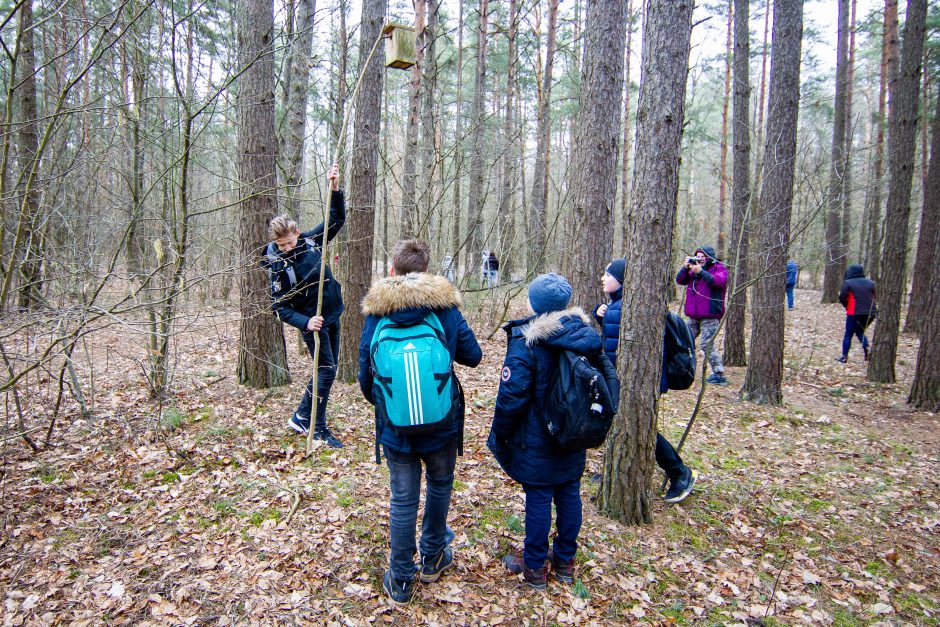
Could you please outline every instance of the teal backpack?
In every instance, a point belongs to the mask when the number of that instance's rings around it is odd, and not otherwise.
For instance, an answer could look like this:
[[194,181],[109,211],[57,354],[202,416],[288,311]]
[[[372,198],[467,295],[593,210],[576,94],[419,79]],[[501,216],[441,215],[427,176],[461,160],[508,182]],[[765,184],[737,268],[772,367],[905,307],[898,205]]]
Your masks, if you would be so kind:
[[445,428],[459,413],[462,391],[453,370],[451,357],[440,321],[433,312],[429,312],[419,323],[408,326],[395,323],[386,317],[381,319],[376,328],[370,345],[371,367],[375,385],[375,401],[377,425],[376,456],[378,462],[378,443],[381,438],[381,430],[387,425],[403,436],[428,434]]

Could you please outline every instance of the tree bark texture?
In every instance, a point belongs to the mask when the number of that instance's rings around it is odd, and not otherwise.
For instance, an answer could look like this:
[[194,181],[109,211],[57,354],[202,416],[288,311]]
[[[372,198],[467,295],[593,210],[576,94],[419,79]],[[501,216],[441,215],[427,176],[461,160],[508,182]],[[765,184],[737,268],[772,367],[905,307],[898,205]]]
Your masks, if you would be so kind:
[[717,254],[720,259],[725,259],[727,233],[725,229],[727,201],[727,185],[728,119],[729,107],[731,96],[731,84],[733,44],[733,0],[728,0],[727,33],[725,64],[725,70],[720,147],[718,231],[717,238]]
[[406,128],[406,138],[403,165],[403,197],[401,238],[408,239],[421,236],[426,237],[426,233],[419,234],[416,231],[421,221],[418,213],[417,170],[419,131],[419,119],[425,60],[425,50],[427,42],[427,32],[425,27],[427,0],[415,0],[415,12],[416,50],[415,63],[411,69],[411,78],[409,94],[409,112]]
[[890,174],[885,217],[885,238],[881,267],[885,277],[891,276],[892,280],[879,282],[878,298],[879,314],[867,374],[869,382],[895,383],[895,368],[906,263],[911,194],[917,126],[917,116],[926,19],[926,0],[909,0],[907,10],[898,80],[889,82],[889,126],[888,149]]
[[275,167],[273,9],[272,0],[240,0],[237,7],[238,63],[240,68],[246,68],[237,82],[237,170],[240,189],[239,215],[240,269],[239,285],[240,297],[239,348],[237,370],[239,383],[253,387],[264,388],[288,383],[290,379],[281,322],[271,314],[270,291],[267,272],[259,266],[267,241],[266,226],[277,211]]
[[453,206],[453,212],[451,226],[451,253],[453,257],[454,279],[460,281],[460,261],[462,244],[461,239],[461,213],[462,201],[461,188],[462,172],[465,154],[462,124],[463,109],[462,103],[463,62],[464,2],[460,1],[458,10],[456,86],[455,109],[455,123],[454,148],[455,156]]
[[339,375],[344,381],[354,381],[358,372],[358,364],[354,356],[358,355],[358,347],[364,321],[358,306],[370,287],[373,277],[373,265],[376,195],[378,176],[378,152],[381,128],[382,98],[384,86],[384,69],[380,55],[376,54],[366,68],[365,64],[376,38],[380,35],[387,7],[387,0],[365,0],[361,19],[358,70],[363,74],[355,114],[347,221],[349,237],[348,250],[349,263],[344,289],[347,306],[341,327],[341,357]]
[[627,9],[627,27],[625,51],[625,74],[624,85],[623,132],[621,170],[620,245],[613,255],[623,252],[628,235],[628,225],[626,219],[630,202],[630,157],[632,145],[632,126],[630,117],[631,107],[631,53],[632,35],[634,28],[634,13],[633,0],[628,0]]
[[915,314],[914,294],[908,313],[908,319],[915,315],[919,316],[920,343],[913,384],[908,401],[919,409],[935,412],[940,411],[940,316],[935,315],[940,309],[940,281],[932,280],[935,268],[940,264],[940,98],[938,98],[938,109],[932,124],[932,142],[929,166],[924,196],[924,206],[915,267],[915,281],[917,277],[917,268],[923,257],[924,276],[920,277],[920,292],[914,292],[923,303],[916,305],[919,312]]
[[509,0],[509,21],[507,39],[506,105],[503,123],[503,140],[507,143],[503,153],[503,178],[497,213],[499,218],[501,230],[501,255],[500,270],[505,277],[511,278],[514,264],[513,259],[516,253],[515,232],[514,198],[518,184],[517,163],[517,153],[512,148],[519,140],[514,116],[515,108],[515,90],[517,55],[516,48],[516,39],[518,23],[518,0]]
[[22,170],[18,194],[21,205],[19,220],[22,226],[21,244],[16,253],[19,263],[18,305],[20,309],[29,310],[39,305],[41,298],[43,253],[40,208],[40,191],[38,187],[40,168],[38,159],[39,140],[36,69],[34,46],[32,0],[26,0],[19,9],[19,27],[20,47],[17,61],[18,67],[17,75],[22,79],[15,91],[20,110],[20,124],[17,136],[19,153],[18,157]]
[[855,75],[855,44],[857,0],[851,0],[851,16],[849,24],[849,42],[845,116],[846,132],[843,183],[843,196],[841,226],[842,238],[842,252],[841,270],[843,274],[847,268],[851,249],[852,229],[853,167],[853,150],[855,123],[853,112],[853,95]]
[[468,276],[475,276],[481,262],[481,252],[484,241],[483,234],[483,208],[486,174],[484,169],[485,153],[485,113],[484,102],[486,86],[486,53],[489,0],[479,0],[477,33],[476,66],[471,116],[472,120],[471,136],[472,140],[472,150],[470,168],[470,187],[468,195],[467,221],[468,241],[466,261],[466,271]]
[[295,219],[299,217],[299,203],[297,199],[303,178],[303,151],[306,132],[307,108],[315,10],[316,4],[315,0],[297,0],[294,35],[290,51],[290,81],[288,92],[286,132],[282,144],[282,155],[285,191],[284,196],[285,205],[284,210]]
[[644,30],[639,97],[637,112],[635,167],[629,222],[630,232],[625,244],[627,257],[633,267],[644,268],[644,272],[628,272],[625,277],[620,344],[619,370],[621,383],[620,410],[609,433],[605,455],[605,469],[597,501],[599,510],[606,515],[629,524],[649,523],[652,519],[652,480],[655,467],[654,452],[657,428],[658,394],[663,348],[664,314],[668,308],[663,284],[670,270],[673,233],[678,197],[679,166],[687,71],[689,62],[692,0],[649,0]]
[[782,401],[783,362],[785,319],[785,269],[788,253],[796,149],[803,8],[802,0],[775,0],[766,140],[761,194],[757,268],[760,273],[753,295],[750,355],[742,395],[745,399],[762,404],[779,405]]
[[[912,274],[912,285],[905,325],[905,332],[919,333],[923,328],[926,318],[937,310],[928,308],[927,303],[932,283],[937,283],[935,275],[940,259],[933,255],[933,242],[940,238],[940,166],[938,154],[940,150],[940,97],[937,97],[937,106],[932,124],[932,135],[930,151],[930,163],[926,180],[915,261]],[[926,116],[926,110],[921,114]]]
[[730,255],[728,305],[725,317],[725,347],[723,359],[725,366],[746,366],[745,317],[747,298],[749,234],[750,179],[750,149],[749,100],[751,88],[749,78],[750,37],[749,28],[749,0],[734,0],[734,78],[732,135],[733,149],[732,224],[730,242]]
[[837,302],[845,270],[845,256],[847,252],[844,246],[844,235],[842,229],[843,207],[845,200],[846,135],[848,75],[849,0],[838,0],[838,34],[833,136],[828,190],[825,237],[826,243],[826,259],[822,298],[822,303],[833,303]]
[[617,168],[621,129],[621,102],[623,91],[623,69],[627,19],[626,0],[592,0],[587,7],[584,59],[581,70],[581,93],[572,166],[572,212],[574,235],[570,242],[571,275],[570,279],[573,289],[573,303],[587,310],[604,298],[597,272],[610,262],[612,251],[612,217],[616,198]]
[[537,142],[532,184],[530,225],[531,235],[529,272],[533,274],[540,274],[546,268],[546,244],[548,188],[551,142],[551,110],[550,110],[556,40],[558,7],[559,0],[549,0],[545,63],[542,73],[542,80],[539,92],[537,120]]

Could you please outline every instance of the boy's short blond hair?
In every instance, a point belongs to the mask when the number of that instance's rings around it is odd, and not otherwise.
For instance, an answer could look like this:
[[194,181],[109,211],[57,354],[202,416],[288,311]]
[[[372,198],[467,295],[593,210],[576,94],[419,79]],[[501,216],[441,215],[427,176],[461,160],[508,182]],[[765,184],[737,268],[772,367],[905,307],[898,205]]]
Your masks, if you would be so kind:
[[429,266],[430,258],[430,249],[429,245],[426,241],[415,239],[398,241],[393,250],[392,263],[397,275],[404,275],[413,272],[426,272]]
[[300,231],[297,224],[288,214],[282,214],[271,219],[268,229],[268,233],[269,239],[273,241]]

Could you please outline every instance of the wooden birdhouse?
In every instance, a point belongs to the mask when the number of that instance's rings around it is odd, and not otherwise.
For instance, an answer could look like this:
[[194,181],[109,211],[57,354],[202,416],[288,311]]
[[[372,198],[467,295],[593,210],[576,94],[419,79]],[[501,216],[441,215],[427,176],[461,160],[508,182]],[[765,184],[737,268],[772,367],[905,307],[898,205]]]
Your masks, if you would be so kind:
[[403,69],[409,69],[415,64],[416,50],[416,33],[413,27],[397,23],[388,23],[383,30],[383,34],[386,38],[385,43],[386,66],[390,68]]

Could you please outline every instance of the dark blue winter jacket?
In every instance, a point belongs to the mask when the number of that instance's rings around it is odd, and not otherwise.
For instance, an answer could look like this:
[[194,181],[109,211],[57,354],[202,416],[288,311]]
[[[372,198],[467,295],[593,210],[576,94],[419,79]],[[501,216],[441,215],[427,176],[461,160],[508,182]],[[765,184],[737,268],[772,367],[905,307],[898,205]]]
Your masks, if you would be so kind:
[[786,265],[786,287],[795,287],[798,279],[799,267],[795,261],[789,260]]
[[608,305],[606,312],[603,316],[598,316],[597,311],[600,305],[595,308],[593,313],[596,321],[600,325],[603,338],[603,350],[612,363],[616,366],[617,362],[617,355],[619,339],[619,331],[621,320],[623,288],[621,288],[610,294],[611,301]]
[[502,468],[514,480],[524,485],[538,487],[557,485],[581,478],[585,465],[585,452],[563,452],[550,440],[539,416],[537,399],[547,397],[550,374],[556,366],[560,349],[572,350],[582,354],[602,354],[602,339],[590,325],[590,320],[581,309],[575,308],[509,322],[504,326],[508,344],[490,433],[487,444]]
[[[388,277],[373,284],[362,303],[362,312],[366,317],[359,347],[359,384],[364,397],[374,406],[373,382],[370,347],[377,325],[384,316],[399,324],[410,325],[419,323],[430,310],[434,312],[441,324],[452,360],[456,363],[471,367],[477,366],[482,358],[482,352],[473,332],[459,310],[462,303],[458,289],[444,277],[422,273],[413,273],[403,276]],[[398,453],[427,453],[441,448],[457,437],[464,417],[462,413],[447,428],[433,433],[417,436],[403,436],[376,417],[377,442]]]
[[[281,321],[305,331],[310,318],[316,315],[320,276],[322,236],[325,227],[323,223],[310,230],[300,234],[295,249],[283,254],[274,242],[270,243],[266,250],[263,265],[269,269],[273,310]],[[328,264],[325,268],[322,313],[325,326],[338,320],[344,309],[340,286]],[[334,191],[331,195],[328,241],[334,238],[345,223],[345,204],[343,191]]]

